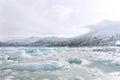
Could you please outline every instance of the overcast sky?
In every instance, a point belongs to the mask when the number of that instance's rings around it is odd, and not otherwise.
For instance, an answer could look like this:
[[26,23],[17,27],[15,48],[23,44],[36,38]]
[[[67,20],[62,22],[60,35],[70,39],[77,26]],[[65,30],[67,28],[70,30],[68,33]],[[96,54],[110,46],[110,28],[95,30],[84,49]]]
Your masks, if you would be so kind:
[[91,27],[87,27],[84,25],[96,23],[103,20],[120,20],[120,0],[0,0],[0,40],[5,40],[17,38],[22,38],[34,36],[41,37],[55,36],[56,37],[71,37],[81,35],[86,33],[92,30],[92,28]]

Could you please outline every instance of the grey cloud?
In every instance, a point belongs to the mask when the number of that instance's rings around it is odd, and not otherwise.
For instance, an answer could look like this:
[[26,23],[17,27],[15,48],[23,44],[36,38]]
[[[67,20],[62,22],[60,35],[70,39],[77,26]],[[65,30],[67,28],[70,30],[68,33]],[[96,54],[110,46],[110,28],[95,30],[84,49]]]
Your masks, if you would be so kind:
[[[82,29],[87,29],[85,30],[89,29],[85,27],[84,28],[80,28],[79,25],[85,24],[89,24],[94,18],[93,19],[94,14],[92,10],[93,6],[93,2],[91,2],[95,0],[0,0],[0,39],[7,39],[9,35],[10,37],[12,36],[17,38],[18,37],[25,36],[23,37],[32,36],[41,36],[41,35],[45,36],[45,37],[49,35],[54,36],[65,36],[75,36],[80,35],[83,30],[83,32],[84,34],[84,30]],[[73,27],[77,25],[79,27]]]

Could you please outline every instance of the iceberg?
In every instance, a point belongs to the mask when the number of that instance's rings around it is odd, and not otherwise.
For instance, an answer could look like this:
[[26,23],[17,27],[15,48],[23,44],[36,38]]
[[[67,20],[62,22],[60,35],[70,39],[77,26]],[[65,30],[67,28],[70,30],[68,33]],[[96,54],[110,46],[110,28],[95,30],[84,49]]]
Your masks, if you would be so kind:
[[69,57],[69,59],[67,60],[70,64],[74,64],[72,63],[77,64],[81,64],[83,62],[77,57]]
[[4,53],[10,57],[8,58],[32,58],[32,56],[28,54],[23,50],[19,51],[17,51],[8,53]]
[[44,61],[40,63],[17,63],[6,66],[5,70],[6,69],[19,70],[26,70],[30,71],[39,70],[43,70],[48,71],[57,70],[63,68],[66,64],[66,62],[60,61]]
[[119,66],[120,68],[120,59],[116,59],[112,61],[111,64],[116,65],[114,66]]
[[120,46],[120,41],[116,41],[115,44],[116,46]]

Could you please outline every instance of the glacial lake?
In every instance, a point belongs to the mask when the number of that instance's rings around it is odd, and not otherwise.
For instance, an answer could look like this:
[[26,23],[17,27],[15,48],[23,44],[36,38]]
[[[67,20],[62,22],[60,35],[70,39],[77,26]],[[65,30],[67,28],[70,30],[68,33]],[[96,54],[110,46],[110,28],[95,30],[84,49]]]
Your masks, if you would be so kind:
[[73,48],[65,47],[0,47],[0,80],[120,80],[120,47],[112,46],[108,46],[106,47],[77,47]]

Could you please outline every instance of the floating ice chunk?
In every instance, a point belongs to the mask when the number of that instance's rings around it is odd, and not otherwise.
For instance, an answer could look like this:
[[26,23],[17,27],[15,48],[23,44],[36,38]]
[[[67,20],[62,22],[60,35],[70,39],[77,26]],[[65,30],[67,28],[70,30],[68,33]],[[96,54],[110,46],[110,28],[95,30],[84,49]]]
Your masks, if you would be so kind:
[[112,62],[111,64],[118,66],[120,66],[120,59],[117,59],[113,61]]
[[20,57],[25,58],[32,58],[32,56],[28,54],[25,53],[25,51],[21,53]]
[[20,70],[27,70],[31,71],[38,70],[47,70],[45,71],[54,70],[60,69],[66,65],[66,62],[60,61],[43,61],[45,62],[37,63],[18,63],[9,65],[4,69],[8,68],[6,69]]
[[120,41],[116,41],[115,44],[116,46],[120,46]]
[[8,65],[11,64],[18,63],[18,61],[8,60],[4,63]]
[[32,54],[32,55],[37,56],[43,56],[44,55],[42,51],[41,53],[41,51],[37,49],[38,50],[34,50]]
[[9,56],[7,55],[0,55],[0,60],[8,60],[9,58]]
[[70,64],[74,63],[77,64],[81,64],[82,61],[77,57],[76,56],[74,57],[67,58],[69,59],[67,60]]
[[77,76],[76,76],[74,80],[84,80],[84,78]]
[[38,50],[34,50],[33,53],[40,53],[40,50],[36,49]]
[[14,76],[7,76],[6,75],[5,80],[13,80]]
[[88,60],[84,59],[82,59],[82,63],[80,64],[84,65],[88,65],[92,63]]
[[98,78],[95,80],[104,80],[102,78]]
[[51,80],[49,79],[45,78],[47,79],[41,79],[44,80]]
[[32,58],[32,56],[28,54],[26,54],[26,53],[23,49],[22,51],[18,51],[11,53],[6,53],[6,55],[7,55],[11,58]]

